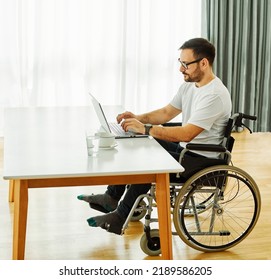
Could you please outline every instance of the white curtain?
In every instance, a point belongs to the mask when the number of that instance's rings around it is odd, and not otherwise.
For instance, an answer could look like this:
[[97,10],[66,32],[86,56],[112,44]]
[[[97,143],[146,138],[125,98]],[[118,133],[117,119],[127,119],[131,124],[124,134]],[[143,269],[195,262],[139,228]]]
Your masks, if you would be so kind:
[[200,36],[201,24],[201,0],[39,0],[0,0],[0,111],[5,107],[22,106],[57,106],[86,105],[90,103],[86,92],[91,92],[99,99],[102,104],[121,105],[125,108],[139,113],[165,105],[175,93],[182,81],[182,75],[178,72],[179,67],[177,60],[179,54],[178,49],[185,40],[193,37]]

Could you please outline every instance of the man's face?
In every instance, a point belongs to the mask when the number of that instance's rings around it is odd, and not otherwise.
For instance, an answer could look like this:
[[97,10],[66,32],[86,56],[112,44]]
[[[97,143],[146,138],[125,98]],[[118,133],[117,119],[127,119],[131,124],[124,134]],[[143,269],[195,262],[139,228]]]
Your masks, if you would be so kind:
[[184,76],[184,80],[187,82],[196,82],[196,83],[201,81],[204,75],[204,72],[201,70],[200,65],[200,61],[190,64],[188,63],[195,61],[198,58],[195,58],[192,50],[190,49],[183,49],[185,50],[181,50],[180,57],[180,61],[184,62],[185,64],[189,64],[187,67],[187,70],[181,63],[180,67],[180,71]]

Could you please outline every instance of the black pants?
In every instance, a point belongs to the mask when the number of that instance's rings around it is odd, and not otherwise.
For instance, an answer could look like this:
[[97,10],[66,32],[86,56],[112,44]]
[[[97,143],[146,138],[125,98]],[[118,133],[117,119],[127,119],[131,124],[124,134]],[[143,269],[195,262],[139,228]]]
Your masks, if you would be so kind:
[[[147,193],[150,190],[151,184],[149,183],[145,184],[134,184],[129,187],[123,199],[120,203],[117,209],[118,213],[123,217],[126,218],[129,214],[132,207],[135,201],[139,195]],[[179,161],[179,157],[181,152],[183,148],[177,143],[160,140],[156,140],[178,161]],[[124,193],[126,188],[126,185],[108,185],[106,193],[108,194],[113,198],[119,201]],[[176,174],[170,174],[171,177],[176,177]]]
[[[144,194],[148,192],[152,184],[148,183],[146,184],[136,184],[129,186],[122,201],[120,203],[117,210],[120,215],[125,218],[128,216],[134,204],[134,203],[139,195]],[[180,154],[182,147],[180,147],[178,143],[169,142],[161,140],[157,140],[178,162]],[[120,200],[126,189],[126,185],[109,185],[107,188],[106,193],[110,195],[113,199]],[[176,176],[176,173],[171,175]]]

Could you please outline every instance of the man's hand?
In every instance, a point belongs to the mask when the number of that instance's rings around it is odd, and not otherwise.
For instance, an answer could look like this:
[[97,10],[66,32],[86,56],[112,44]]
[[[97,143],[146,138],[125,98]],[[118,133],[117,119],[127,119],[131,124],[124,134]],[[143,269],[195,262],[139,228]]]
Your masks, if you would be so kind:
[[137,120],[138,119],[133,118],[130,118],[123,120],[121,124],[123,128],[126,132],[129,131],[136,133],[144,134],[145,133],[145,129],[144,124]]
[[124,120],[130,118],[136,118],[136,115],[131,112],[127,111],[123,113],[117,115],[117,119],[116,117],[118,123],[120,123]]

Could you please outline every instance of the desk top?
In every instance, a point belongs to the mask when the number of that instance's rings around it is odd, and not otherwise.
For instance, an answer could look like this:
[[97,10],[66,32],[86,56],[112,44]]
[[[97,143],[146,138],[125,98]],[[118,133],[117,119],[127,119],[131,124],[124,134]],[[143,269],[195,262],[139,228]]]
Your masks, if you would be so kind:
[[[154,139],[148,138],[141,138],[121,139],[117,140],[117,147],[111,150],[101,150],[97,157],[88,157],[85,136],[85,129],[90,126],[99,129],[99,124],[96,116],[91,107],[42,107],[38,108],[10,108],[5,110],[4,149],[4,168],[3,175],[4,179],[26,179],[49,178],[78,177],[119,175],[146,174],[169,173],[175,173],[183,170],[180,164],[173,159]],[[107,108],[107,110],[112,117],[112,108]]]

